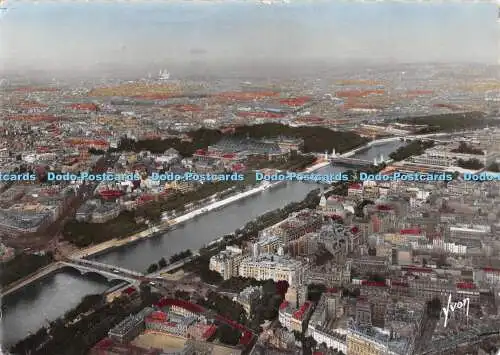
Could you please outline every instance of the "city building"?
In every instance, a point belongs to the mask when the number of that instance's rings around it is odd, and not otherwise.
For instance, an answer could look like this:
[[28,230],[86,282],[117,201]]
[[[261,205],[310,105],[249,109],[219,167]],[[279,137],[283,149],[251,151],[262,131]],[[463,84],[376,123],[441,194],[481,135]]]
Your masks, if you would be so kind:
[[5,246],[3,243],[0,243],[0,262],[3,263],[7,262],[11,260],[15,257],[15,250],[16,249]]
[[226,280],[234,276],[239,276],[239,268],[241,263],[243,259],[243,251],[240,249],[235,247],[227,246],[225,250],[222,251],[216,255],[211,257],[209,264],[209,269],[213,271],[217,272]]
[[239,276],[249,278],[254,278],[257,280],[266,280],[271,279],[276,281],[284,280],[288,282],[289,286],[293,286],[302,284],[304,280],[304,274],[307,268],[305,264],[300,261],[284,256],[269,254],[261,254],[263,255],[246,257],[242,260],[239,266]]
[[134,315],[129,316],[113,328],[108,332],[108,336],[111,340],[116,341],[122,343],[127,343],[139,335],[144,329],[144,319],[155,311],[151,308],[145,308],[140,312]]
[[394,355],[403,355],[410,354],[414,351],[417,337],[420,333],[424,314],[424,307],[422,303],[408,302],[395,302],[388,305],[385,317],[385,324],[384,328],[379,328],[363,324],[359,324],[352,320],[349,324],[347,339],[347,354],[372,355],[381,355],[385,354]]
[[313,232],[319,229],[323,223],[323,216],[316,211],[306,209],[292,214],[285,220],[267,229],[265,233],[268,233],[274,236],[278,236],[284,244],[286,244],[293,240],[305,235],[305,234]]
[[343,329],[335,327],[335,321],[343,316],[343,308],[341,302],[341,294],[338,292],[324,292],[322,296],[309,320],[307,330],[307,334],[312,337],[318,344],[325,343],[328,348],[332,348],[347,354],[346,333]]
[[252,314],[253,311],[259,300],[261,299],[263,291],[262,286],[256,287],[249,286],[241,291],[238,296],[233,299],[237,302],[242,305],[248,315]]
[[296,331],[301,333],[306,330],[306,325],[312,312],[312,302],[307,301],[303,304],[297,309],[293,308],[289,302],[285,301],[279,306],[279,314],[278,318],[281,325],[286,328],[290,331]]

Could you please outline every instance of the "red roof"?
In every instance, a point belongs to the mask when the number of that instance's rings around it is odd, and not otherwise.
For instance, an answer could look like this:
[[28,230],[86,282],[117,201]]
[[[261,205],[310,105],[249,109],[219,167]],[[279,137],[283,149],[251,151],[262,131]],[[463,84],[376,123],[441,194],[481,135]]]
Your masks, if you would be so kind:
[[359,190],[363,189],[363,185],[359,183],[351,183],[348,188],[349,189]]
[[311,303],[312,302],[306,301],[298,310],[293,313],[293,318],[300,320],[302,320],[305,314],[309,309],[311,307]]
[[327,213],[328,216],[334,220],[343,220],[344,217],[339,215],[335,213]]
[[217,328],[215,325],[211,325],[207,327],[203,333],[202,337],[206,339],[209,338],[216,332]]
[[75,104],[71,104],[69,107],[74,110],[81,110],[92,111],[96,111],[98,108],[98,106],[94,104],[90,103],[77,103]]
[[134,293],[138,291],[133,287],[129,287],[122,292],[125,293],[129,295]]
[[164,312],[160,311],[155,311],[150,315],[151,319],[162,320],[166,320],[168,319],[168,315]]
[[357,226],[353,226],[351,229],[351,231],[354,235],[355,234],[359,232],[359,228]]
[[325,121],[325,118],[318,117],[314,116],[305,116],[298,118],[297,121],[302,122],[315,122],[317,123]]
[[235,171],[241,171],[245,169],[245,165],[240,163],[239,163],[232,165],[232,170]]
[[149,201],[154,200],[154,196],[148,194],[146,195],[141,195],[139,198],[139,200],[145,202]]
[[500,269],[490,268],[492,267],[485,267],[487,268],[483,268],[483,271],[487,272],[500,273]]
[[306,97],[299,97],[295,98],[292,98],[279,100],[280,104],[294,107],[297,106],[302,106],[309,101],[310,101],[310,98]]
[[421,229],[417,227],[417,228],[404,229],[400,230],[400,234],[407,235],[420,235],[422,231]]
[[205,311],[206,310],[202,307],[196,304],[186,301],[178,299],[164,298],[157,303],[157,307],[162,308],[166,306],[175,306],[183,308],[191,312],[196,313],[201,313]]
[[23,108],[47,108],[48,106],[48,105],[34,101],[24,101],[19,103],[19,106]]
[[462,289],[475,289],[476,287],[477,286],[473,283],[469,282],[460,282],[456,284],[456,287]]
[[394,209],[392,207],[388,205],[383,204],[381,205],[377,205],[377,209],[381,211],[385,211]]
[[230,153],[226,153],[228,154],[223,154],[222,157],[223,158],[233,159],[236,155],[237,154]]
[[289,303],[288,301],[283,301],[280,305],[280,310],[282,310],[288,307]]
[[199,149],[195,151],[195,154],[198,155],[205,155],[208,153],[203,149]]
[[240,344],[245,346],[249,344],[251,341],[253,337],[253,335],[252,333],[248,331],[244,331],[242,334],[242,335],[239,342]]
[[113,345],[115,343],[109,338],[105,338],[101,340],[95,345],[96,348],[101,349],[107,349]]
[[124,192],[120,190],[104,190],[99,192],[99,195],[103,197],[116,197],[120,196],[124,194]]

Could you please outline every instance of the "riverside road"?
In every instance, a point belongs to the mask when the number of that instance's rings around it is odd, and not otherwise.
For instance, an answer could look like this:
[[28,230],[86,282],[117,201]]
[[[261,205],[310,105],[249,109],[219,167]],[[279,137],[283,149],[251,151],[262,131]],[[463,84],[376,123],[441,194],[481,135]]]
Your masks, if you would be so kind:
[[[168,258],[174,254],[187,249],[195,250],[226,234],[231,233],[265,212],[279,208],[291,202],[302,200],[309,191],[318,188],[318,184],[310,184],[299,182],[289,182],[236,202],[225,208],[212,211],[197,217],[160,236],[149,239],[111,251],[93,258],[98,262],[144,273],[149,265],[163,257]],[[60,316],[80,302],[81,297],[90,294],[101,293],[112,285],[99,276],[82,276],[77,270],[73,272],[63,268],[64,271],[47,277],[5,297],[3,301],[3,323],[10,325],[2,330],[3,343],[8,346]],[[366,150],[358,153],[352,157],[371,161],[382,154],[386,157],[393,151],[406,143],[393,141],[382,145],[373,146]],[[321,174],[331,174],[346,170],[339,167],[326,166],[317,172]]]

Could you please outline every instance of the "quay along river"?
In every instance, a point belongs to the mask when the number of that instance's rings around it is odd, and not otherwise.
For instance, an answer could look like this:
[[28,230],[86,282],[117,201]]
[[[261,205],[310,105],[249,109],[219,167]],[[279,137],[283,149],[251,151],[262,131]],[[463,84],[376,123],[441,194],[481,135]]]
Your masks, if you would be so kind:
[[[243,226],[249,221],[268,211],[280,208],[291,202],[302,200],[308,192],[319,187],[316,183],[288,182],[231,204],[219,210],[212,211],[181,224],[177,228],[162,235],[141,241],[135,244],[122,247],[93,258],[97,261],[145,273],[148,266],[162,257],[168,258],[172,255],[186,249],[195,250],[208,243]],[[30,285],[5,297],[2,306],[3,313],[0,337],[0,343],[9,346],[60,316],[80,302],[83,296],[102,292],[112,286],[97,276],[80,276],[77,271],[71,272],[65,270]],[[356,154],[352,158],[371,160],[383,154],[385,158],[393,151],[406,143],[394,141],[380,145],[376,145]],[[327,166],[315,172],[324,174],[340,172],[347,169],[337,167]]]

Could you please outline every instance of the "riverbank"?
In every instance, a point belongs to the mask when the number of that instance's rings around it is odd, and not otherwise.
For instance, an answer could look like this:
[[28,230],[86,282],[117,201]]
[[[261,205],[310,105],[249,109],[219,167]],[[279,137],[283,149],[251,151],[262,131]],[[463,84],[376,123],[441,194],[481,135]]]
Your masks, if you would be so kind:
[[[274,182],[264,182],[253,188],[221,200],[208,204],[174,219],[170,219],[165,220],[160,224],[126,238],[117,238],[71,253],[68,257],[75,258],[84,258],[101,254],[108,252],[113,249],[119,248],[131,244],[147,239],[159,234],[166,232],[171,229],[194,218],[224,207],[233,203],[275,187],[287,182],[285,181],[278,181]],[[373,146],[400,140],[400,137],[391,137],[373,141],[345,153],[341,156],[351,156],[361,151],[368,149]],[[316,171],[330,165],[329,161],[321,160],[303,171],[308,173]]]
[[97,255],[116,248],[135,243],[141,240],[144,240],[169,230],[196,217],[221,208],[240,200],[264,191],[277,185],[277,183],[262,183],[256,187],[229,197],[219,201],[214,202],[187,213],[174,219],[166,219],[160,224],[126,238],[118,239],[117,238],[83,249],[81,249],[69,255],[70,258],[83,258]]

